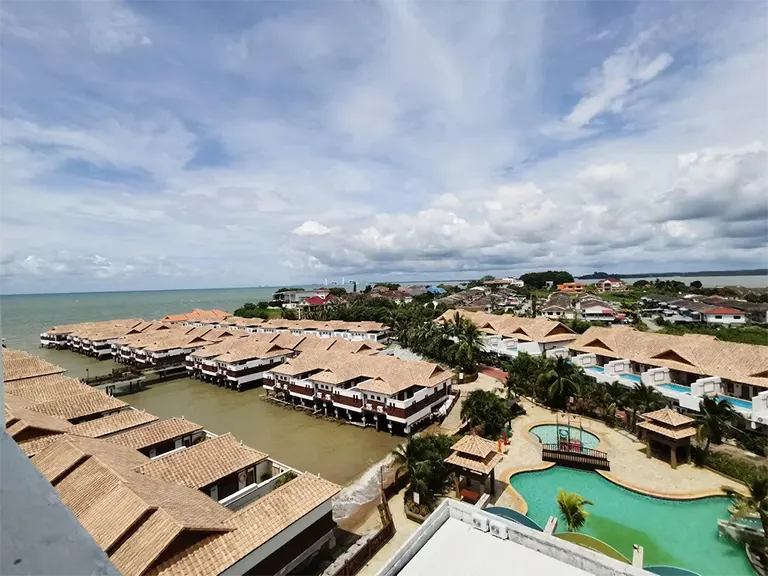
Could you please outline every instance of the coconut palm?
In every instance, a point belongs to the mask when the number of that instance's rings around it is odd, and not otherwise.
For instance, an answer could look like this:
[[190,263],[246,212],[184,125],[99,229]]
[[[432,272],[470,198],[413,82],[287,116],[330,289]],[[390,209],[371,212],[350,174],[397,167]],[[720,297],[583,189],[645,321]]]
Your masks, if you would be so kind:
[[712,442],[717,444],[721,443],[723,438],[738,416],[731,404],[724,402],[719,402],[715,399],[710,397],[703,397],[700,406],[700,412],[695,417],[695,423],[697,430],[697,439],[699,443],[704,442],[704,458],[706,458]]
[[571,533],[580,530],[584,525],[589,514],[584,507],[588,505],[593,505],[593,502],[576,493],[567,492],[561,488],[556,499],[561,515]]
[[730,498],[733,502],[737,511],[736,516],[747,516],[753,514],[757,514],[761,522],[764,534],[768,535],[768,477],[764,476],[753,479],[748,488],[748,494],[743,494],[728,486],[722,486],[723,493]]
[[457,340],[453,347],[451,355],[456,366],[465,372],[470,373],[476,372],[477,368],[477,360],[484,347],[482,335],[476,325],[470,321],[459,318],[460,322],[456,328],[454,333]]
[[506,423],[511,419],[510,409],[507,401],[493,392],[484,390],[474,390],[468,394],[462,405],[460,414],[463,421],[467,422],[471,429],[479,429],[481,435],[490,439],[497,439],[502,432]]
[[559,357],[549,364],[549,368],[540,374],[538,380],[538,384],[546,389],[548,404],[557,408],[564,408],[569,398],[579,393],[580,389],[578,374],[573,365],[568,362],[566,358]]
[[450,453],[450,448],[453,443],[453,439],[445,435],[435,435],[411,436],[405,445],[401,445],[392,452],[397,475],[407,473],[409,477],[409,491],[418,493],[422,504],[431,504],[437,495],[444,492],[450,484],[450,472],[444,461]]
[[665,406],[666,402],[663,396],[652,386],[647,385],[643,383],[636,383],[628,396],[628,403],[632,410],[632,416],[630,425],[630,429],[634,429],[637,419],[637,412],[643,413],[657,410]]

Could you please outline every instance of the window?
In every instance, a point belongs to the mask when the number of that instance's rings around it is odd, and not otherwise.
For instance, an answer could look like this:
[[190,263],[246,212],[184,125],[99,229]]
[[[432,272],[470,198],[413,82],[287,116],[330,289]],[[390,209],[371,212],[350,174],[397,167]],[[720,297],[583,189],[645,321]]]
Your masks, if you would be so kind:
[[733,318],[734,320],[738,320],[742,318],[741,317],[740,315],[734,315]]
[[722,319],[722,316],[720,315],[715,315],[715,319]]

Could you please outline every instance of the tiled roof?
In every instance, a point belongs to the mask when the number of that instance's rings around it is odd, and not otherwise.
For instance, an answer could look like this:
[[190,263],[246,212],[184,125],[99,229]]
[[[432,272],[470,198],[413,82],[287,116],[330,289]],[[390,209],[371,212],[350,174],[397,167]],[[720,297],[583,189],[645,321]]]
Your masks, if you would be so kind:
[[497,452],[498,448],[496,443],[474,434],[470,434],[463,437],[450,448],[463,454],[467,454],[481,458],[485,458],[490,453]]
[[125,410],[96,419],[82,422],[69,428],[68,432],[72,434],[97,438],[132,428],[151,422],[158,420],[158,417],[143,411],[131,409],[132,410]]
[[70,334],[80,337],[87,337],[92,333],[96,333],[107,330],[113,327],[123,327],[121,328],[136,326],[144,321],[135,317],[134,319],[123,319],[94,322],[87,322],[68,325],[64,325],[56,326],[48,330],[47,333],[52,334]]
[[481,331],[490,334],[495,334],[524,341],[539,342],[564,342],[575,339],[578,335],[572,330],[560,322],[544,318],[525,318],[512,315],[498,315],[481,312],[473,312],[462,310],[449,310],[435,320],[442,323],[453,322],[457,313],[463,318],[471,320]]
[[47,447],[33,457],[32,462],[45,477],[53,484],[62,475],[66,473],[76,464],[90,456],[96,457],[107,465],[122,469],[139,466],[150,459],[135,450],[107,443],[102,440],[64,434],[61,439]]
[[166,315],[161,321],[176,322],[213,320],[226,320],[230,315],[230,313],[220,310],[215,309],[211,310],[194,309],[190,312],[186,313]]
[[616,359],[628,359],[641,364],[660,366],[704,376],[715,376],[768,389],[768,346],[719,341],[714,336],[688,334],[680,336],[638,331],[628,327],[591,327],[568,346],[578,352],[593,353]]
[[5,384],[5,392],[26,399],[32,404],[39,404],[93,391],[91,387],[74,378],[67,377],[60,374],[13,381]]
[[664,436],[675,439],[681,439],[694,436],[696,435],[696,429],[692,427],[678,428],[680,429],[671,428],[659,425],[652,422],[645,421],[638,423],[638,427],[641,428],[652,431]]
[[65,372],[65,369],[55,365],[40,358],[33,356],[27,356],[7,360],[3,359],[3,378],[4,382],[8,382],[25,378],[61,373]]
[[478,458],[465,456],[457,452],[453,452],[444,462],[482,474],[487,474],[502,460],[502,454],[497,452],[491,453],[484,458]]
[[330,482],[312,474],[303,474],[242,509],[225,521],[224,525],[235,529],[228,533],[210,536],[159,565],[147,574],[169,576],[207,576],[221,573],[322,504],[335,496],[342,488]]
[[[26,408],[16,407],[18,408],[7,408],[7,412],[11,414],[15,422],[7,428],[7,432],[12,437],[16,437],[23,431],[34,429],[49,432],[65,432],[71,425],[68,421],[62,418],[45,414]],[[6,394],[6,402],[13,396]]]
[[106,439],[107,441],[129,447],[138,450],[202,430],[202,426],[190,421],[180,418],[170,418],[172,419],[158,421],[141,427],[126,431]]
[[141,576],[170,544],[180,535],[182,528],[168,514],[161,510],[155,510],[149,518],[140,525],[136,531],[111,554],[110,559],[123,576]]
[[228,475],[266,459],[267,455],[242,444],[233,438],[230,434],[207,439],[186,449],[157,458],[135,469],[136,472],[194,488],[202,488]]
[[10,349],[3,347],[2,350],[2,358],[3,362],[6,362],[23,358],[32,356],[26,352],[21,350]]
[[69,420],[106,412],[114,411],[129,406],[124,402],[110,396],[99,390],[95,390],[91,389],[90,391],[65,398],[58,399],[35,405],[33,408],[36,411],[54,416],[58,416]]
[[22,440],[17,443],[27,457],[31,457],[39,452],[52,443],[58,441],[63,434],[58,433],[52,433],[26,440]]
[[311,379],[334,384],[346,381],[365,378],[365,381],[357,385],[358,389],[390,395],[413,386],[433,387],[450,378],[452,374],[434,363],[406,361],[396,357],[317,350],[305,352],[272,369],[273,373],[293,376],[313,372],[318,372]]
[[666,407],[659,410],[642,414],[643,418],[673,427],[683,426],[692,423],[693,419],[678,412],[670,408]]
[[717,308],[712,308],[704,310],[703,313],[707,315],[743,315],[744,313],[743,311],[732,308],[722,307]]

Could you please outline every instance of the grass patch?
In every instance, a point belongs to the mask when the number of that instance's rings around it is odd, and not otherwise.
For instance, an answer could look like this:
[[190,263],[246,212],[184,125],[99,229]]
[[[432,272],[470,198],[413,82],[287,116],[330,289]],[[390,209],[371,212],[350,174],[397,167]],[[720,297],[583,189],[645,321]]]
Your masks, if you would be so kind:
[[712,335],[723,341],[768,346],[768,329],[759,326],[749,325],[738,327],[718,327],[703,325],[678,325],[666,325],[660,332],[666,334],[681,335],[686,333]]

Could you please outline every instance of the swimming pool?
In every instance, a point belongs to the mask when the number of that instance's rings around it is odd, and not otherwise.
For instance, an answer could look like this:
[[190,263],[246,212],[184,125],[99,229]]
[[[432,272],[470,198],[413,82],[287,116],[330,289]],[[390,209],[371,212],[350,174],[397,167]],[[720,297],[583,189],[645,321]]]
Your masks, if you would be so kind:
[[541,526],[545,525],[550,515],[559,518],[558,532],[566,532],[559,515],[556,497],[559,489],[577,492],[595,503],[587,508],[590,513],[582,532],[602,540],[628,558],[632,558],[633,544],[644,546],[645,565],[679,566],[705,576],[753,576],[753,571],[743,549],[731,541],[718,536],[717,520],[730,517],[727,510],[729,502],[726,498],[717,497],[686,501],[678,501],[648,497],[620,487],[605,479],[596,473],[555,466],[547,470],[517,474],[509,481],[528,503],[528,516]]
[[604,368],[601,366],[590,366],[585,369],[597,372],[604,372]]
[[686,394],[690,394],[690,388],[684,386],[673,384],[661,384],[656,387],[662,389],[669,390],[675,392]]
[[628,380],[633,381],[631,382],[641,383],[642,381],[641,377],[633,374],[621,374],[620,377],[621,379]]
[[[585,430],[581,430],[573,426],[561,425],[559,428],[562,433],[570,434],[570,441],[579,440],[584,448],[592,449],[596,449],[601,440],[595,435]],[[547,424],[535,426],[529,431],[537,437],[542,444],[558,444],[558,426],[554,424]]]
[[727,396],[717,396],[717,400],[720,402],[726,402],[730,404],[735,407],[745,410],[752,411],[752,403],[750,400],[746,400]]

